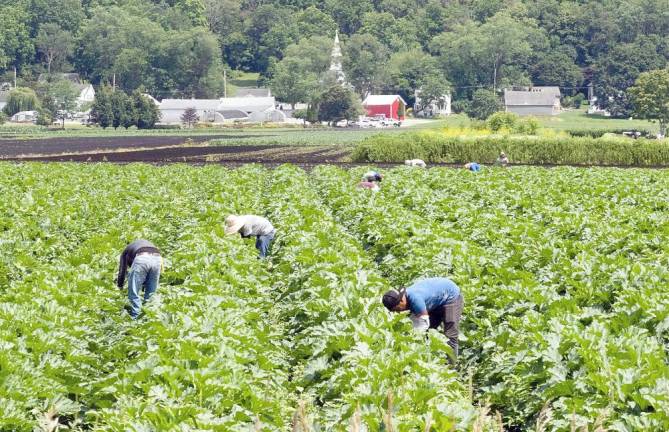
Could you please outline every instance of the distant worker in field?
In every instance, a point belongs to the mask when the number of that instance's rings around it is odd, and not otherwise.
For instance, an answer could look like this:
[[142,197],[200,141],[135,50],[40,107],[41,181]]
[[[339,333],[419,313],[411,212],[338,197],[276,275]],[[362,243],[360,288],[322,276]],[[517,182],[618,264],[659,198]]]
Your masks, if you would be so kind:
[[478,172],[481,170],[482,166],[479,164],[475,162],[469,162],[464,165],[464,168],[473,172]]
[[358,187],[371,190],[376,191],[380,190],[380,183],[383,179],[383,175],[375,171],[369,171],[364,174],[361,181],[358,185]]
[[503,167],[505,167],[509,164],[509,160],[507,156],[504,152],[500,152],[500,154],[496,161],[497,165],[499,165]]
[[252,215],[229,215],[225,221],[225,233],[228,235],[239,233],[244,238],[256,237],[255,246],[259,252],[259,258],[264,258],[268,255],[270,246],[275,236],[276,230],[268,219],[260,216]]
[[415,167],[425,168],[426,167],[426,163],[423,160],[419,159],[413,159],[409,160],[405,160],[404,164],[408,166]]
[[159,249],[149,241],[140,239],[133,242],[128,245],[121,254],[117,281],[117,285],[121,290],[124,285],[128,266],[130,270],[128,274],[128,298],[130,305],[126,309],[133,320],[136,319],[140,314],[142,302],[140,298],[140,294],[143,288],[144,294],[144,302],[148,301],[158,288],[162,264],[162,258]]
[[428,278],[419,280],[409,287],[398,290],[390,290],[383,295],[382,302],[387,309],[393,312],[399,312],[410,311],[410,316],[414,329],[418,331],[426,331],[430,329],[436,329],[442,325],[444,334],[449,340],[448,344],[453,350],[455,357],[458,357],[458,342],[459,328],[464,302],[460,289],[454,282],[447,278]]

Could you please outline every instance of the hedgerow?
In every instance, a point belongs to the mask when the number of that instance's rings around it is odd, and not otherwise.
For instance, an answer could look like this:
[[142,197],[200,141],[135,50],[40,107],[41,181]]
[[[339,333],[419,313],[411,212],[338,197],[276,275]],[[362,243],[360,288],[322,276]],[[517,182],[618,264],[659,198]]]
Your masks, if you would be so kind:
[[626,166],[662,166],[669,165],[669,144],[660,140],[632,139],[595,139],[579,137],[526,137],[504,136],[472,137],[456,137],[444,136],[435,132],[411,132],[399,134],[380,134],[365,139],[353,149],[352,160],[359,162],[403,162],[404,160],[418,158],[429,162],[458,163],[475,162],[493,164],[501,151],[506,152],[512,163],[533,164],[605,165]]

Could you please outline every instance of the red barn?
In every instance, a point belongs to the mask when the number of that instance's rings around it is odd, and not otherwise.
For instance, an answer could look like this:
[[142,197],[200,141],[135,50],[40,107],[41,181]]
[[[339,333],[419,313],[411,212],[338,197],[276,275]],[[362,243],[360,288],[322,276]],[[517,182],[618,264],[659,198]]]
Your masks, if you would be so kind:
[[398,95],[368,95],[365,99],[362,104],[366,110],[368,116],[385,115],[386,118],[398,120],[404,120],[405,118],[406,102]]

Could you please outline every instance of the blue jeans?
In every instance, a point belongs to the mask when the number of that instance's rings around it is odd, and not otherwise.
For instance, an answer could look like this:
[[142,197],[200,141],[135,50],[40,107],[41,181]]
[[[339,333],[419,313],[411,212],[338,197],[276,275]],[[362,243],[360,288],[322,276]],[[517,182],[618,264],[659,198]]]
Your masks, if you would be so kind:
[[257,236],[255,246],[259,251],[259,258],[265,258],[268,254],[270,246],[275,234],[274,230],[273,232],[267,235]]
[[148,300],[158,288],[162,260],[160,256],[148,255],[137,255],[133,261],[128,277],[128,297],[130,304],[129,314],[135,320],[140,312],[142,303],[140,298],[140,294],[142,287],[144,290],[144,301]]

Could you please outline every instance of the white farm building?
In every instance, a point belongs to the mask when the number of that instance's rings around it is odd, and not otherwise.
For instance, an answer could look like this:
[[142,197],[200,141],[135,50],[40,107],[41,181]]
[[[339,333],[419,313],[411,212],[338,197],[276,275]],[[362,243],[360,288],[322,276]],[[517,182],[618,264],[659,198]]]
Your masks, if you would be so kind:
[[504,100],[506,111],[522,115],[556,115],[560,113],[561,109],[561,93],[559,87],[530,87],[532,88],[512,89],[506,89],[504,92]]
[[164,99],[157,105],[161,113],[161,123],[168,124],[176,124],[181,123],[181,117],[186,109],[194,108],[201,122],[223,123],[227,121],[276,122],[281,122],[285,120],[285,115],[276,109],[276,102],[274,97],[235,97],[215,99]]

